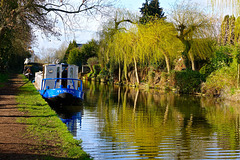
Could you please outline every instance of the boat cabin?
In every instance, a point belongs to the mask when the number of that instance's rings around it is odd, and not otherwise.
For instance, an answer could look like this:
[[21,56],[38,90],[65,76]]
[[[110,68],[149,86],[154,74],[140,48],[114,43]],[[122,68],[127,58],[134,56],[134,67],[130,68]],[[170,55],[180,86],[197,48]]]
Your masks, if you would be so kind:
[[[60,88],[61,85],[61,88],[77,88],[78,84],[77,80],[66,80],[66,78],[77,79],[78,79],[78,66],[74,65],[65,64],[61,63],[63,64],[56,64],[44,65],[43,70],[43,72],[39,72],[35,74],[35,82],[37,89],[44,89],[46,88],[41,88],[42,79],[49,79],[45,82],[44,86],[47,87],[49,88],[47,89]],[[57,77],[57,81],[56,79]]]

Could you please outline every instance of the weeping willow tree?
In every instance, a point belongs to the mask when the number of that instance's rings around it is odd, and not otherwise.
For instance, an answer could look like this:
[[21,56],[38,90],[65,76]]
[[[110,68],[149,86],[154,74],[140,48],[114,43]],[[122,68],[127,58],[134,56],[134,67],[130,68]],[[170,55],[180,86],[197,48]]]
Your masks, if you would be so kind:
[[103,24],[102,27],[101,31],[98,33],[100,41],[100,45],[99,54],[98,56],[102,67],[109,63],[110,58],[111,59],[110,55],[111,50],[108,49],[112,47],[108,46],[114,41],[115,34],[116,34],[119,32],[127,31],[131,26],[131,25],[135,24],[138,18],[137,18],[135,14],[123,9],[116,9],[116,11],[114,11],[112,16],[109,17],[108,21]]
[[211,40],[213,39],[208,38],[204,39],[203,38],[201,39],[196,39],[192,42],[192,46],[189,52],[189,56],[192,66],[192,70],[195,70],[195,65],[194,65],[195,63],[194,62],[196,58],[203,60],[207,60],[206,59],[213,56],[215,47],[215,41]]
[[155,61],[161,60],[163,57],[166,63],[166,67],[168,72],[169,73],[171,69],[170,66],[170,59],[175,58],[181,52],[183,48],[181,42],[177,37],[177,33],[172,23],[168,23],[163,21],[164,20],[159,20],[148,23],[147,25],[146,25],[138,27],[142,29],[139,29],[143,35],[142,37],[145,37],[144,42],[145,50],[147,50],[153,55],[149,55],[146,57],[150,57]]
[[219,12],[229,11],[236,15],[239,15],[240,13],[240,0],[208,0],[211,1],[213,9],[215,10],[219,10],[217,11]]
[[[127,70],[128,58],[126,57],[127,55],[128,52],[129,54],[128,47],[125,45],[128,45],[125,40],[126,40],[126,34],[128,33],[122,32],[117,32],[114,36],[112,41],[110,41],[108,46],[108,50],[109,56],[112,58],[110,59],[112,62],[116,62],[118,63],[119,71],[119,82],[121,82],[121,72],[122,74],[121,68],[121,64],[125,64],[124,65],[125,72],[126,74],[128,72],[125,70]],[[125,75],[125,79],[127,80],[127,76]]]
[[114,35],[113,40],[109,45],[109,50],[111,61],[117,62],[119,67],[119,82],[121,79],[121,66],[123,65],[125,75],[125,79],[127,80],[127,74],[129,66],[134,66],[134,71],[136,78],[137,83],[139,84],[138,68],[139,64],[148,63],[149,60],[153,60],[157,61],[163,59],[165,60],[166,64],[167,71],[170,72],[170,60],[176,58],[177,54],[178,56],[183,47],[181,41],[176,37],[177,33],[173,25],[174,24],[164,22],[163,20],[156,20],[156,21],[149,23],[146,25],[141,25],[134,27],[127,31],[123,32],[118,32]]
[[118,63],[119,69],[119,83],[121,80],[121,64],[123,64],[124,74],[125,74],[125,78],[128,84],[127,71],[128,73],[128,67],[132,64],[134,64],[136,79],[138,84],[139,84],[139,80],[137,68],[137,63],[140,58],[139,54],[141,53],[138,43],[139,40],[137,36],[136,32],[130,31],[126,32],[118,32],[114,35],[114,39],[109,46],[109,51],[111,58],[112,61],[116,61]]
[[[206,47],[212,47],[206,43],[199,43],[199,40],[203,41],[206,39],[210,38],[214,38],[215,32],[213,23],[214,23],[213,19],[209,18],[210,17],[204,10],[200,9],[198,4],[188,3],[184,2],[177,4],[176,3],[173,7],[171,15],[172,21],[175,27],[178,32],[177,38],[181,41],[184,46],[184,49],[182,53],[182,56],[185,62],[186,67],[188,68],[190,67],[189,62],[189,57],[191,60],[192,66],[192,70],[195,70],[194,56],[198,53],[204,53],[202,52],[195,52],[195,54],[191,54],[191,50],[199,50],[203,49],[207,51],[212,51],[210,50],[212,49],[206,49]],[[210,54],[206,51],[205,56],[209,55]],[[203,56],[198,56],[201,57]],[[194,45],[194,49],[193,48]]]

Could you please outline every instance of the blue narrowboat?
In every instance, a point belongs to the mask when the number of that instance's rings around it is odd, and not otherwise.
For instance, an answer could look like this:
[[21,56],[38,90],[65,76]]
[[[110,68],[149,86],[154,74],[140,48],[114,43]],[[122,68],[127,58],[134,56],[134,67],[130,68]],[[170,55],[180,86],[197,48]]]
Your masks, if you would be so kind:
[[44,65],[43,70],[44,71],[35,73],[35,85],[36,87],[39,91],[43,98],[47,100],[47,102],[53,103],[70,104],[83,100],[83,93],[82,80],[78,79],[78,66],[74,65],[64,64],[51,64],[49,65]]

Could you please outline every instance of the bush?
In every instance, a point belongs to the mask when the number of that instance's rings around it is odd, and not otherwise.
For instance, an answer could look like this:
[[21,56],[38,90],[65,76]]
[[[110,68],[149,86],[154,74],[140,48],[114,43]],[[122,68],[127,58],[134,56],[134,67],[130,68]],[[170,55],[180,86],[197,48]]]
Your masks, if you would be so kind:
[[199,92],[201,88],[201,83],[206,80],[205,79],[203,75],[197,71],[187,70],[182,71],[176,72],[175,79],[176,77],[176,86],[178,89],[180,93],[194,93]]
[[223,46],[225,47],[220,47],[220,51],[216,59],[213,64],[215,71],[210,74],[207,78],[206,82],[202,86],[202,93],[203,93],[209,96],[219,96],[223,97],[227,95],[233,90],[237,87],[237,71],[239,59],[239,55],[240,51],[239,50],[239,46],[234,46],[228,47],[230,46]]
[[227,88],[231,88],[231,89],[236,87],[237,75],[237,66],[235,61],[230,67],[226,66],[221,68],[221,69],[215,71],[206,79],[206,83],[203,84],[201,89],[203,93],[209,96],[221,96],[225,92]]
[[234,48],[230,46],[220,46],[216,52],[215,51],[215,56],[212,58],[211,58],[209,63],[204,65],[200,70],[199,72],[204,75],[205,75],[205,77],[209,76],[210,74],[216,70],[226,66],[230,66],[233,60],[233,56],[232,52],[234,51]]
[[71,50],[68,57],[67,62],[68,64],[72,64],[80,66],[82,65],[81,58],[82,60],[82,56],[80,50],[77,48],[75,48]]

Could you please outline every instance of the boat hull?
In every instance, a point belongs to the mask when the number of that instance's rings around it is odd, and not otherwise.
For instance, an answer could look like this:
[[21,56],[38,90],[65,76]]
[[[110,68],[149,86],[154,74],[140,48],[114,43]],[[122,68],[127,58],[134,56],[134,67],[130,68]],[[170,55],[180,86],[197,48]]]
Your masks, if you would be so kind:
[[52,104],[62,104],[67,105],[76,104],[83,100],[83,92],[81,90],[77,90],[65,88],[54,88],[56,89],[51,89],[41,90],[40,93],[45,100],[46,98],[46,101]]

